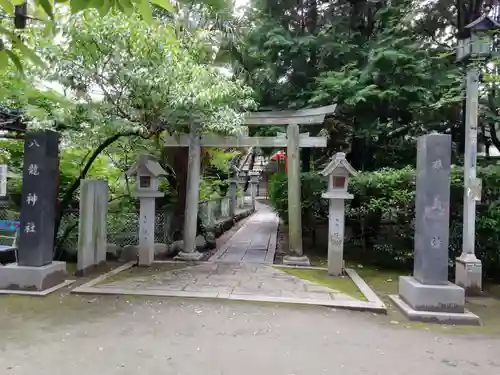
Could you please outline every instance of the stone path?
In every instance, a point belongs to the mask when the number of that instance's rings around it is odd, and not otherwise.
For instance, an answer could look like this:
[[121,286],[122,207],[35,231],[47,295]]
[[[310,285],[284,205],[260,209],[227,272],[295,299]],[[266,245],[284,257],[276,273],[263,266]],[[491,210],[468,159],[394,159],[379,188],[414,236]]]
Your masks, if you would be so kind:
[[275,297],[323,302],[336,301],[341,302],[357,300],[336,290],[304,280],[277,269],[263,264],[207,263],[159,273],[143,277],[134,277],[107,283],[95,285],[93,289],[99,289],[103,292],[121,290],[122,294],[135,291],[156,292],[155,295],[206,297],[234,299],[244,300],[258,298]]
[[[273,266],[278,224],[278,217],[268,206],[257,203],[257,210],[233,236],[224,244],[219,249],[208,262],[193,264],[182,263],[163,271],[156,271],[145,276],[135,276],[133,271],[125,278],[120,277],[118,281],[102,276],[88,283],[75,288],[72,292],[78,294],[103,294],[206,298],[316,305],[375,311],[386,311],[385,305],[357,275],[353,279],[367,300],[359,300],[334,289],[305,280],[285,272]],[[133,262],[111,272],[116,274],[133,266]]]
[[236,263],[242,262],[249,263],[263,263],[272,264],[274,260],[274,255],[276,248],[276,239],[279,220],[277,216],[270,207],[256,202],[256,212],[247,221],[244,226],[237,231],[211,258],[210,261]]

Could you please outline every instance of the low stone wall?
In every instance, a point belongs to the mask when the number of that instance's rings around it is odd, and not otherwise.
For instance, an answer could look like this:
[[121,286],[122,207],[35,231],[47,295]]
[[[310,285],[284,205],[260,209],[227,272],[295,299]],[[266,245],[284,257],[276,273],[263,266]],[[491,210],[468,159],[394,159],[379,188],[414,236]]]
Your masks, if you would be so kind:
[[[221,218],[215,221],[210,225],[205,227],[205,233],[199,234],[196,238],[196,250],[200,252],[206,252],[216,247],[216,239],[233,227],[235,223],[247,217],[255,211],[250,207],[238,209],[234,217],[227,217]],[[120,259],[124,261],[131,261],[137,259],[138,249],[138,245],[128,245],[121,247],[112,243],[108,243],[107,248],[107,258],[110,260]],[[184,243],[182,239],[169,244],[161,243],[155,243],[155,259],[169,259],[174,257],[177,253],[183,249]]]

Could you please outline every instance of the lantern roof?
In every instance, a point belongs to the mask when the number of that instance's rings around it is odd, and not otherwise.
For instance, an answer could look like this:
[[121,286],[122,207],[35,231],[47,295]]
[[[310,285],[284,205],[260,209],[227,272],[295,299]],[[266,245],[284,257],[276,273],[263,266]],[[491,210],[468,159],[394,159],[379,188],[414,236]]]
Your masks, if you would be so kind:
[[339,152],[334,155],[332,159],[329,163],[320,173],[321,175],[326,176],[331,175],[336,169],[342,168],[346,170],[350,174],[354,176],[357,175],[357,171],[353,168],[347,160],[346,161],[345,153]]
[[466,28],[475,31],[486,31],[500,28],[500,23],[499,23],[489,16],[487,15],[482,15],[482,16],[473,21],[464,27]]
[[167,174],[158,162],[150,155],[142,154],[134,164],[130,168],[127,172],[127,176],[135,176],[138,172],[141,167],[145,168],[153,177],[158,177]]

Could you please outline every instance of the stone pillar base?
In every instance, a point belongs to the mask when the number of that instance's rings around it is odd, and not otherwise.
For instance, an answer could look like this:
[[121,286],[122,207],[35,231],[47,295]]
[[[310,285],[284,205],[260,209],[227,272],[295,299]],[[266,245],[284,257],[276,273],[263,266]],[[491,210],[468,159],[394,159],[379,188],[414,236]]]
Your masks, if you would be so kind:
[[463,288],[449,282],[443,285],[433,285],[423,284],[415,278],[411,276],[401,276],[399,279],[399,295],[409,306],[415,310],[422,311],[460,313],[464,313],[465,297],[465,292]]
[[475,254],[464,254],[456,259],[455,279],[455,283],[461,287],[465,289],[466,295],[477,295],[481,293],[482,289],[482,264],[480,260],[476,258]]
[[139,246],[138,253],[138,265],[141,266],[150,266],[153,264],[154,260],[154,248],[140,247]]
[[285,265],[300,266],[310,266],[310,262],[308,257],[304,255],[302,256],[298,256],[288,255],[283,258],[283,264]]
[[65,281],[66,273],[66,262],[51,262],[53,263],[38,267],[20,266],[16,263],[9,264],[5,266],[0,266],[0,289],[15,290],[38,291],[42,291],[53,287]]
[[[340,260],[333,258],[335,257],[330,257],[330,253],[329,252],[328,263],[328,274],[332,276],[342,276],[344,273],[345,266],[345,262],[341,259]],[[340,258],[342,258],[342,254],[340,254]]]
[[186,252],[180,251],[174,258],[174,260],[191,261],[196,261],[200,260],[203,256],[203,254],[197,251],[190,252]]
[[465,292],[463,288],[449,282],[443,285],[429,285],[423,284],[413,277],[401,276],[399,279],[399,295],[393,295],[389,296],[394,303],[403,313],[407,318],[413,321],[430,322],[434,322],[446,324],[480,325],[480,318],[476,315],[468,311],[464,308],[465,302]]

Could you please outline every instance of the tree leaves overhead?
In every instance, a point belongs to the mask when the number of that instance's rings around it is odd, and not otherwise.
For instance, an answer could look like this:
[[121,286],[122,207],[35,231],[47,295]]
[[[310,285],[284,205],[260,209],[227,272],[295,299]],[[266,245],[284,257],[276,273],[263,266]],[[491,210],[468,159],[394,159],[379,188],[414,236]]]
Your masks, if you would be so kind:
[[[139,9],[143,19],[148,22],[152,22],[152,6],[149,0],[60,0],[55,3],[51,0],[35,0],[33,4],[29,3],[29,7],[42,10],[43,14],[36,18],[37,23],[47,23],[50,29],[54,30],[59,21],[56,15],[58,8],[64,15],[64,9],[69,6],[71,13],[75,14],[87,9],[96,9],[101,17],[107,14],[112,10],[116,10],[124,13],[128,15],[132,14],[135,8]],[[39,64],[43,61],[26,45],[22,44],[23,53],[19,53],[12,45],[13,41],[12,31],[8,30],[14,25],[7,25],[4,21],[4,25],[0,27],[0,51],[8,51],[5,55],[9,56],[13,64],[22,72],[22,67],[23,57],[28,58],[32,63]],[[14,6],[23,4],[25,0],[0,0],[0,12],[4,13],[11,17],[14,17]],[[172,12],[174,8],[170,0],[153,0],[152,4],[160,7],[168,12]],[[1,65],[0,69],[4,68],[7,65]],[[49,17],[46,21],[44,16]],[[29,15],[27,19],[32,19]],[[21,46],[18,42],[16,46]]]

